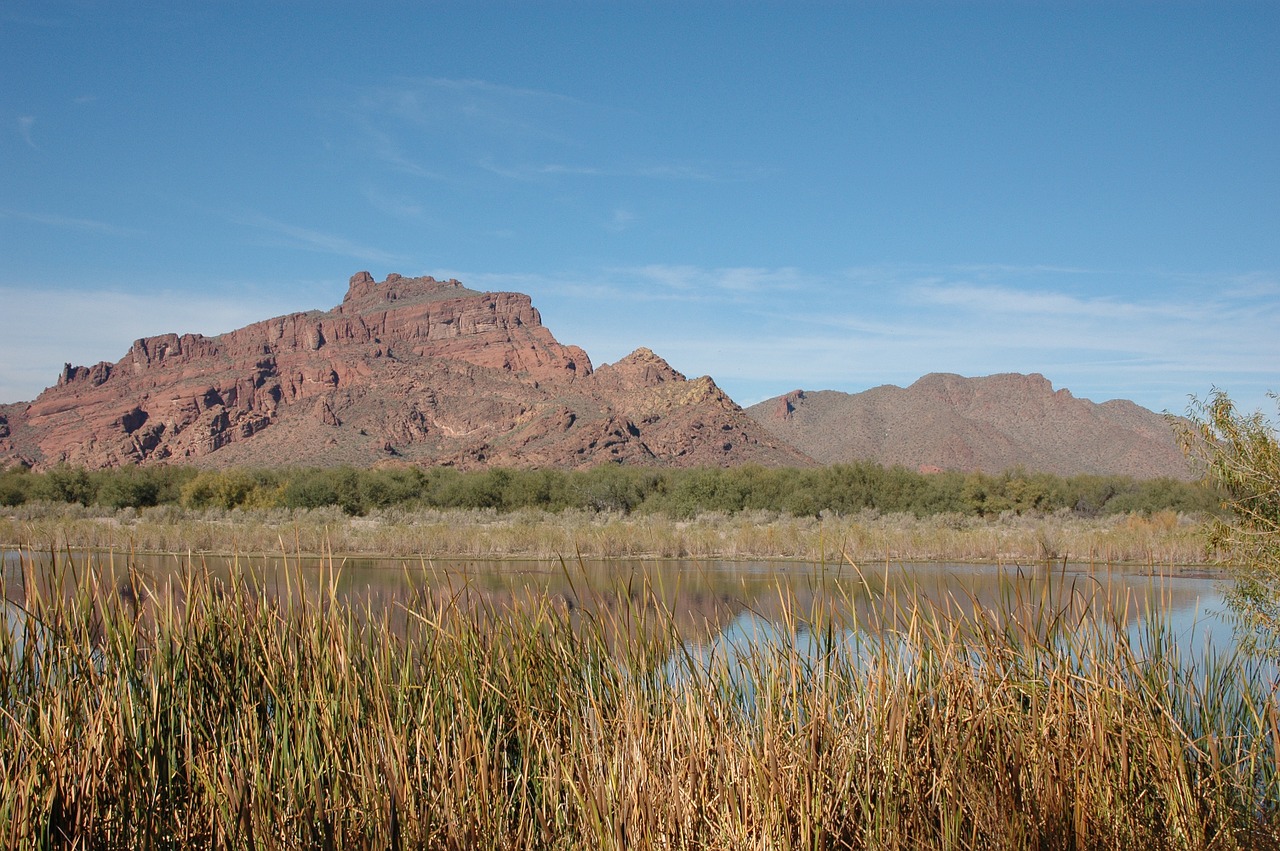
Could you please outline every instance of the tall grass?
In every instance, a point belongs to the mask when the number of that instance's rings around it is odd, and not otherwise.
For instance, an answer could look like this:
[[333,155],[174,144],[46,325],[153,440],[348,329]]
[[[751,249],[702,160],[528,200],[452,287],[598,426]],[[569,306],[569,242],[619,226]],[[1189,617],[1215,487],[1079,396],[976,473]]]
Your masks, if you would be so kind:
[[420,589],[393,603],[345,604],[336,592],[341,563],[331,561],[321,582],[297,570],[267,582],[246,564],[219,582],[192,560],[179,582],[157,587],[124,564],[48,560],[23,552],[23,586],[4,589],[22,605],[7,611],[0,645],[0,843],[6,847],[511,848],[1280,848],[1280,736],[1274,687],[1236,656],[1182,660],[1158,618],[1131,640],[1122,615],[1074,597],[1062,606],[1013,597],[994,610],[963,599],[932,604],[883,597],[862,624],[845,623],[840,613],[854,610],[834,583],[804,609],[782,590],[767,636],[726,648],[705,632],[677,629],[663,591],[634,576],[629,586],[578,589],[574,604],[536,593],[498,603],[469,584]]
[[802,518],[767,512],[707,514],[683,520],[655,514],[632,515],[569,510],[557,513],[528,510],[508,513],[480,510],[385,510],[353,518],[336,509],[187,510],[171,506],[117,510],[31,503],[11,509],[0,520],[0,543],[49,542],[80,547],[168,552],[271,552],[285,544],[315,555],[327,547],[345,554],[375,553],[390,556],[436,555],[482,558],[688,558],[831,560],[845,553],[860,561],[1041,561],[1068,558],[1076,562],[1182,564],[1205,562],[1203,518],[1166,512],[1086,518],[1070,514],[1008,515],[987,519],[958,515],[860,514]]

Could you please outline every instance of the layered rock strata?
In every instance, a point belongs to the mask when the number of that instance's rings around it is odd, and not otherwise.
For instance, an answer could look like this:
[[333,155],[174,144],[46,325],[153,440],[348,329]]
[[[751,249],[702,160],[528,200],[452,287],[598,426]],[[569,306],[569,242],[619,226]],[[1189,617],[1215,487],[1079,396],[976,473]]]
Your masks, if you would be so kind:
[[388,460],[466,466],[586,466],[607,462],[687,465],[744,463],[803,464],[810,460],[764,431],[707,378],[688,380],[647,349],[596,372],[583,349],[557,343],[526,294],[475,292],[455,281],[390,275],[381,282],[364,271],[353,276],[342,304],[329,311],[296,313],[259,322],[222,335],[169,334],[137,340],[122,360],[85,367],[66,365],[54,384],[31,403],[0,406],[0,462],[45,468],[62,462],[94,468],[144,463],[366,465]]

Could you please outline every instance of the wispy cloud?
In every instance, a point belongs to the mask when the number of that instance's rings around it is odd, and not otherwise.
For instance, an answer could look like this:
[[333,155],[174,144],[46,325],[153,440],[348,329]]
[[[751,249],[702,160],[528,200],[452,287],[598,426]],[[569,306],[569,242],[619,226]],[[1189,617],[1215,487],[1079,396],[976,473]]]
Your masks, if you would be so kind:
[[38,146],[34,140],[33,135],[33,131],[36,120],[34,116],[26,115],[17,117],[17,127],[19,134],[26,144],[32,149],[39,150]]
[[395,171],[441,181],[460,181],[482,174],[530,183],[565,179],[721,182],[758,179],[765,171],[750,164],[667,160],[629,149],[630,140],[641,136],[635,125],[644,117],[616,106],[596,104],[551,91],[502,84],[484,80],[402,76],[385,85],[353,91],[339,111],[345,121],[357,128],[363,144],[377,160]]
[[416,201],[401,195],[394,195],[383,192],[376,188],[367,185],[363,191],[364,197],[372,207],[380,212],[400,218],[417,219],[422,217],[424,210],[421,204]]
[[442,182],[448,179],[443,173],[431,170],[405,152],[399,141],[384,129],[378,126],[367,117],[361,116],[357,122],[375,158],[394,171],[429,180]]
[[1059,318],[1075,317],[1110,320],[1148,318],[1179,319],[1194,319],[1203,312],[1203,306],[1164,300],[1141,302],[1113,296],[1097,297],[1082,297],[1072,294],[1042,290],[1023,290],[1008,286],[977,286],[967,283],[923,285],[913,288],[909,294],[914,303],[923,307],[947,307],[1024,317],[1028,319],[1048,317]]
[[477,159],[476,164],[481,169],[500,176],[525,181],[558,177],[617,178],[643,178],[667,181],[689,181],[708,182],[744,179],[745,175],[717,174],[711,169],[687,164],[633,165],[618,165],[607,167],[596,165],[573,165],[561,163],[529,164],[512,165],[499,163],[491,157]]
[[9,218],[57,228],[118,236],[136,236],[140,231],[90,219],[27,211],[0,208],[0,218]]
[[391,86],[367,90],[365,102],[403,120],[441,131],[456,129],[459,122],[481,127],[507,135],[512,134],[562,140],[560,132],[544,118],[548,113],[587,106],[582,101],[556,92],[506,85],[478,79],[454,79],[434,77],[397,79]]
[[707,294],[717,298],[726,295],[771,294],[791,293],[812,285],[812,279],[794,267],[765,268],[761,267],[730,267],[708,268],[686,265],[651,264],[639,267],[610,269],[608,273],[650,290],[655,287],[693,294]]
[[626,230],[636,221],[636,215],[626,208],[619,207],[614,209],[610,218],[605,224],[605,229],[615,233],[619,233]]
[[355,242],[343,236],[284,223],[262,215],[253,214],[233,219],[239,223],[252,228],[284,247],[348,257],[382,265],[392,265],[406,261],[404,257]]
[[1219,385],[1238,395],[1244,408],[1268,407],[1265,391],[1280,388],[1280,303],[1268,273],[1221,275],[1145,272],[1120,276],[1129,286],[1117,286],[1115,272],[1045,266],[888,266],[820,274],[793,267],[708,267],[674,264],[652,264],[556,276],[512,276],[483,285],[528,291],[558,323],[551,326],[561,339],[583,345],[596,361],[612,361],[639,345],[648,345],[688,375],[710,374],[739,402],[748,403],[798,387],[855,391],[884,383],[907,384],[929,372],[953,372],[973,376],[1004,372],[1038,372],[1079,396],[1093,399],[1128,398],[1155,410],[1183,410],[1188,395]]

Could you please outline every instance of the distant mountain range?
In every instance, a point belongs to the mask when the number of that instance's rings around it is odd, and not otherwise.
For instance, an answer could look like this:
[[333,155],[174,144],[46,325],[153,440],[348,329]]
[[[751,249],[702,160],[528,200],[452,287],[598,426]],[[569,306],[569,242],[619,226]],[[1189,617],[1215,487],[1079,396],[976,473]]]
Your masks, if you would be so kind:
[[1042,375],[1004,374],[975,378],[933,372],[906,388],[886,385],[855,394],[832,391],[797,391],[751,406],[746,412],[769,432],[823,464],[865,459],[927,471],[951,470],[999,472],[1016,467],[1060,474],[1116,474],[1144,478],[1190,478],[1190,470],[1167,418],[1126,400],[1097,403],[1073,397],[1067,389],[1055,390]]
[[858,394],[798,391],[742,410],[708,376],[689,380],[647,348],[595,369],[583,349],[557,343],[526,294],[474,292],[456,282],[391,275],[381,282],[364,271],[353,275],[341,306],[273,318],[216,337],[171,334],[137,340],[121,361],[65,367],[55,383],[32,402],[0,405],[0,463],[44,469],[62,462],[94,468],[151,463],[260,466],[413,463],[463,467],[584,467],[610,462],[660,466],[805,465],[864,459],[922,469],[1001,470],[1015,466],[1066,474],[1085,472],[1184,477],[1188,472],[1164,418],[1129,402],[1092,403],[1053,389],[1043,376],[1004,375],[970,379],[930,374],[909,388],[881,387]]

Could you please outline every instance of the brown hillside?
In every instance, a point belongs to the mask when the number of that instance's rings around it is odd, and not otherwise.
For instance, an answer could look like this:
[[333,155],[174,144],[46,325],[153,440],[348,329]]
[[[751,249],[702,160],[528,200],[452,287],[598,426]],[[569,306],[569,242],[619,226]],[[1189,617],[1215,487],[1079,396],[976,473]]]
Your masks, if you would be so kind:
[[1055,391],[1042,375],[1003,374],[977,378],[938,373],[926,375],[906,389],[886,384],[854,395],[833,391],[798,391],[749,407],[746,412],[767,429],[823,464],[863,460],[924,470],[937,469],[995,472],[1017,467],[1060,474],[1115,474],[1143,478],[1166,477],[1189,479],[1191,472],[1164,417],[1128,401],[1110,401],[1100,404],[1073,397],[1067,389]]
[[806,464],[811,461],[758,426],[707,377],[690,381],[645,348],[596,372],[583,349],[558,344],[525,294],[472,292],[458,282],[390,275],[380,283],[363,271],[353,276],[342,304],[327,312],[291,313],[215,337],[172,334],[138,340],[121,361],[85,367],[66,366],[56,383],[31,403],[0,406],[0,464],[23,463],[40,469],[62,462],[96,468],[140,463],[366,465],[391,459],[430,464],[579,467],[609,462],[663,465]]

